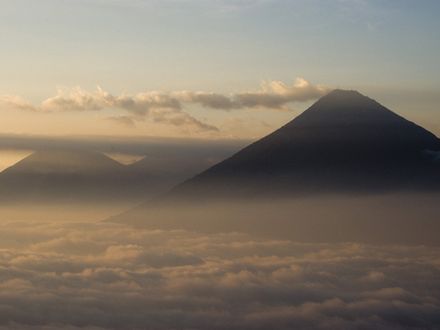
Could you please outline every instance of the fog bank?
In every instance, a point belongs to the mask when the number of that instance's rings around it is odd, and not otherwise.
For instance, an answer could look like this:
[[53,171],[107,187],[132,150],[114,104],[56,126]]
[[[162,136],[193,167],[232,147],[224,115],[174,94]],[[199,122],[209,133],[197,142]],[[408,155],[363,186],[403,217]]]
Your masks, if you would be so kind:
[[305,242],[360,242],[376,244],[418,244],[439,245],[440,220],[438,221],[440,193],[394,192],[386,194],[323,194],[315,196],[308,196],[261,198],[204,199],[174,200],[154,199],[135,209],[109,219],[114,222],[126,223],[145,228],[168,229],[181,229],[212,233],[237,231],[244,232],[266,238],[283,239]]
[[440,322],[440,288],[438,279],[440,275],[440,249],[422,246],[378,245],[351,243],[331,243],[321,244],[299,243],[282,239],[263,239],[241,233],[207,234],[178,230],[155,230],[136,228],[120,224],[98,223],[41,222],[1,222],[0,230],[0,328],[5,329],[227,329],[408,329],[434,329]]

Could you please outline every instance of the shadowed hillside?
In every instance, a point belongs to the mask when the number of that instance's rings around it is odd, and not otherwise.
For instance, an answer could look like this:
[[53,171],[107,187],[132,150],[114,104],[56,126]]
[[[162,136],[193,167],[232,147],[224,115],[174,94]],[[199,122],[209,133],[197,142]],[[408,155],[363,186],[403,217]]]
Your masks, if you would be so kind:
[[121,164],[99,152],[79,150],[46,150],[35,152],[6,170],[0,173],[0,194],[2,201],[17,202],[29,201],[31,202],[46,201],[51,203],[60,201],[83,202],[89,202],[102,201],[114,199],[132,199],[139,201],[167,188],[171,183],[155,176],[150,174],[147,170],[139,166],[137,171],[133,171],[131,166]]
[[373,100],[355,91],[335,90],[319,100],[295,119],[271,134],[245,148],[234,155],[173,189],[167,196],[178,198],[192,196],[198,198],[207,196],[228,198],[232,196],[250,197],[277,194],[308,194],[343,191],[366,192],[390,191],[403,189],[414,190],[440,189],[440,164],[435,161],[436,152],[440,151],[440,141],[436,136],[419,126],[399,116]]
[[181,184],[162,196],[149,201],[134,209],[115,217],[110,220],[157,228],[179,228],[212,232],[245,231],[273,237],[307,241],[359,241],[390,243],[438,244],[437,233],[439,229],[437,218],[438,204],[440,200],[440,164],[436,158],[440,148],[440,139],[421,127],[399,116],[373,100],[354,91],[335,90],[318,101],[302,114],[278,130],[245,148],[229,158]]

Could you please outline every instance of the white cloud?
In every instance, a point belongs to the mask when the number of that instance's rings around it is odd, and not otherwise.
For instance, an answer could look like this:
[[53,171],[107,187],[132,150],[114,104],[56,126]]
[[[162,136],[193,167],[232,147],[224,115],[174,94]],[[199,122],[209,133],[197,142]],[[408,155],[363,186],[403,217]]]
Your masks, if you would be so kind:
[[37,111],[37,108],[33,105],[20,97],[15,95],[0,95],[0,105],[3,107],[26,111]]
[[257,92],[238,93],[235,97],[236,103],[240,105],[240,107],[263,107],[275,109],[283,108],[287,104],[293,102],[301,102],[314,100],[324,95],[330,91],[328,88],[317,85],[313,85],[304,79],[302,78],[298,78],[293,85],[289,86],[282,82],[278,81],[272,81],[263,83],[261,90]]
[[107,109],[121,109],[127,113],[123,115],[109,117],[113,122],[133,127],[135,121],[143,120],[149,118],[154,121],[198,132],[217,131],[217,128],[194,117],[184,110],[185,105],[197,104],[207,109],[212,109],[228,111],[236,109],[252,108],[285,109],[289,103],[314,100],[327,93],[329,89],[325,87],[311,84],[303,78],[299,78],[291,86],[279,81],[264,82],[257,92],[240,92],[227,95],[211,92],[173,91],[169,92],[147,91],[131,95],[124,94],[114,95],[99,87],[94,91],[87,91],[79,87],[71,89],[58,89],[57,94],[44,100],[38,105],[34,105],[18,96],[4,95],[0,97],[0,105],[6,108],[45,113],[81,111],[101,111]]
[[149,328],[160,329],[180,328],[187,329],[336,329],[388,329],[434,328],[439,321],[440,309],[438,286],[440,249],[423,246],[377,246],[358,244],[307,244],[288,241],[259,239],[240,233],[210,235],[179,230],[169,231],[134,228],[119,224],[101,223],[2,223],[0,229],[2,236],[13,237],[14,241],[2,241],[0,253],[0,328],[48,329],[52,328],[139,329]]
[[13,109],[47,113],[58,112],[81,111],[100,111],[113,108],[122,109],[130,115],[117,116],[113,116],[107,119],[124,125],[133,127],[136,121],[144,120],[145,117],[150,118],[154,121],[198,132],[211,131],[218,131],[216,127],[200,121],[181,109],[180,101],[173,97],[167,94],[158,92],[149,92],[139,93],[132,96],[124,95],[114,96],[98,87],[96,91],[90,92],[77,87],[71,90],[59,89],[56,95],[45,100],[38,106],[33,105],[16,96],[6,96],[0,97],[0,104]]
[[241,92],[229,95],[224,95],[215,93],[201,92],[174,92],[176,98],[183,102],[198,103],[207,108],[226,110],[249,108],[259,108],[280,109],[292,102],[301,102],[314,100],[324,95],[330,91],[329,88],[317,85],[314,85],[302,78],[297,78],[293,85],[288,85],[280,81],[273,81],[263,82],[259,91],[253,92]]
[[78,87],[77,87],[70,90],[58,89],[57,94],[53,97],[48,98],[42,102],[40,107],[36,107],[35,110],[39,110],[47,112],[68,111],[96,111],[113,105],[113,97],[108,93],[98,87],[96,91],[92,92],[88,92]]

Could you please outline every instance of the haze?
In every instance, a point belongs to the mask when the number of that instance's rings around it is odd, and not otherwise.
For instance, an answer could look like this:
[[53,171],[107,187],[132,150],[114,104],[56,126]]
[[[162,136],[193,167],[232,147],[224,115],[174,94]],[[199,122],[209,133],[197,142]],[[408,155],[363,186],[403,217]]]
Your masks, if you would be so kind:
[[440,55],[440,2],[433,0],[410,1],[346,0],[179,0],[0,0],[0,115],[0,329],[189,329],[193,330],[294,329],[440,329],[440,72],[438,62]]

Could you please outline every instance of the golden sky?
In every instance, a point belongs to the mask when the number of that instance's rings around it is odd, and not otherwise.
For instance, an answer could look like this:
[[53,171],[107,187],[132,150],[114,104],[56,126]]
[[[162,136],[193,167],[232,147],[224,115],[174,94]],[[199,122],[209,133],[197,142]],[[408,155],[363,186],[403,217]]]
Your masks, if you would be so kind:
[[258,138],[285,124],[331,88],[356,89],[439,135],[440,79],[438,61],[440,54],[438,1],[425,1],[421,4],[409,1],[383,3],[376,1],[280,1],[276,0],[226,1],[199,1],[92,0],[88,1],[22,0],[2,2],[0,15],[0,40],[2,47],[0,90],[0,133],[58,135],[162,136],[211,138]]

